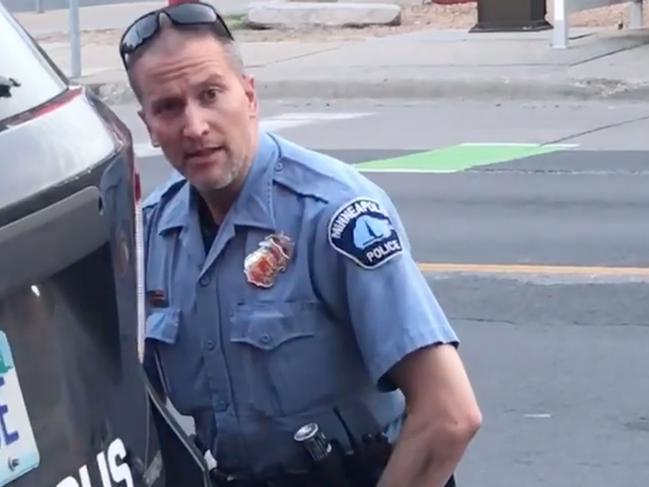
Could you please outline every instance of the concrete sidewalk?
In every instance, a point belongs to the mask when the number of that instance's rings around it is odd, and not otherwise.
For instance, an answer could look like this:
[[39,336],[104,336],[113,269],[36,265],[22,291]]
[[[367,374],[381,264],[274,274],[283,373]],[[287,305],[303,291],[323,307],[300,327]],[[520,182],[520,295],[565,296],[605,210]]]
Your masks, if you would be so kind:
[[[574,29],[571,47],[566,50],[550,49],[551,32],[499,34],[470,34],[464,31],[423,30],[406,34],[355,40],[250,42],[242,42],[241,47],[248,70],[255,75],[261,96],[267,98],[403,98],[514,99],[622,99],[642,101],[649,99],[649,31]],[[93,16],[87,10],[82,17],[82,29],[86,30],[82,54],[84,75],[80,80],[111,103],[124,103],[133,99],[117,54],[118,32],[135,16],[162,2],[143,2],[129,5],[128,16],[124,6],[97,7]],[[69,47],[64,36],[49,36],[45,34],[65,31],[52,13],[44,14],[22,14],[17,16],[23,25],[42,39],[41,45],[66,73],[69,68]],[[245,0],[219,0],[219,9],[231,1],[230,13],[241,13],[249,3]]]

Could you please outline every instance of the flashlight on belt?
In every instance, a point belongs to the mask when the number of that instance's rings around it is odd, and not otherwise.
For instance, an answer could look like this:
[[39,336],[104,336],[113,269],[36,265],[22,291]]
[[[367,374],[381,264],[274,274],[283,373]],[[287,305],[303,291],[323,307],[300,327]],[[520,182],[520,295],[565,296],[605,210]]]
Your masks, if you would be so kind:
[[294,440],[298,443],[302,445],[312,461],[318,473],[326,484],[332,487],[352,487],[345,470],[343,454],[340,448],[336,447],[333,443],[329,441],[316,423],[309,423],[298,429],[294,435]]

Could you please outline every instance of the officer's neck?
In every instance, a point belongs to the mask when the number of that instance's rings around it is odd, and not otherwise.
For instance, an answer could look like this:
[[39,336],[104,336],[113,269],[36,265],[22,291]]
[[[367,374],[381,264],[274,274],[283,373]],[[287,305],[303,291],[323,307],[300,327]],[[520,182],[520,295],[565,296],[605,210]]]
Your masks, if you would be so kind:
[[230,186],[221,190],[203,191],[198,192],[206,205],[210,215],[216,225],[221,225],[227,214],[240,192],[241,188]]
[[258,147],[257,134],[255,130],[250,147],[249,154],[244,163],[239,173],[229,185],[221,189],[207,190],[199,190],[200,195],[205,202],[214,221],[217,225],[221,225],[227,214],[234,203],[239,196],[249,173],[254,162]]
[[243,188],[246,178],[250,171],[253,161],[250,161],[246,163],[241,172],[234,181],[224,188],[213,190],[200,190],[199,192],[207,207],[212,218],[217,225],[221,225],[227,214],[236,200],[239,196]]

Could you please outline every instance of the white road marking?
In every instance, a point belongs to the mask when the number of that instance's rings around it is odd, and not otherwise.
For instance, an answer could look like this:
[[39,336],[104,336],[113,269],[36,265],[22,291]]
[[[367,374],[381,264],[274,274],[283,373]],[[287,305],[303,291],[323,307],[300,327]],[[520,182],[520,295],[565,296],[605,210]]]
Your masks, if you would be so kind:
[[362,112],[298,112],[294,113],[285,113],[270,117],[261,121],[262,128],[268,131],[278,131],[286,129],[315,124],[314,123],[356,119],[372,115],[374,113]]
[[308,125],[308,122],[303,121],[299,120],[286,120],[269,119],[260,121],[260,127],[264,130],[271,132],[278,132],[285,129],[293,128]]
[[136,143],[134,146],[135,155],[139,158],[143,158],[156,157],[162,155],[162,152],[160,148],[154,147],[149,143]]
[[271,119],[280,120],[303,120],[308,122],[319,121],[328,121],[345,120],[366,117],[374,114],[371,112],[296,112],[294,113],[286,113],[271,117]]

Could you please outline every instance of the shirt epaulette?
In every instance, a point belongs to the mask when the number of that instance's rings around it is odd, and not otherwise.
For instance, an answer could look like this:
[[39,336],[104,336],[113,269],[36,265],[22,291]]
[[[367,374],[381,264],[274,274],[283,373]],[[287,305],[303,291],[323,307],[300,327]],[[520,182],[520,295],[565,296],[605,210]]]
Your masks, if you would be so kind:
[[275,182],[302,196],[311,197],[329,203],[364,190],[374,191],[374,188],[363,188],[368,186],[368,182],[364,180],[353,166],[328,155],[316,152],[296,145],[274,134],[280,151],[278,161],[282,171],[276,171]]

